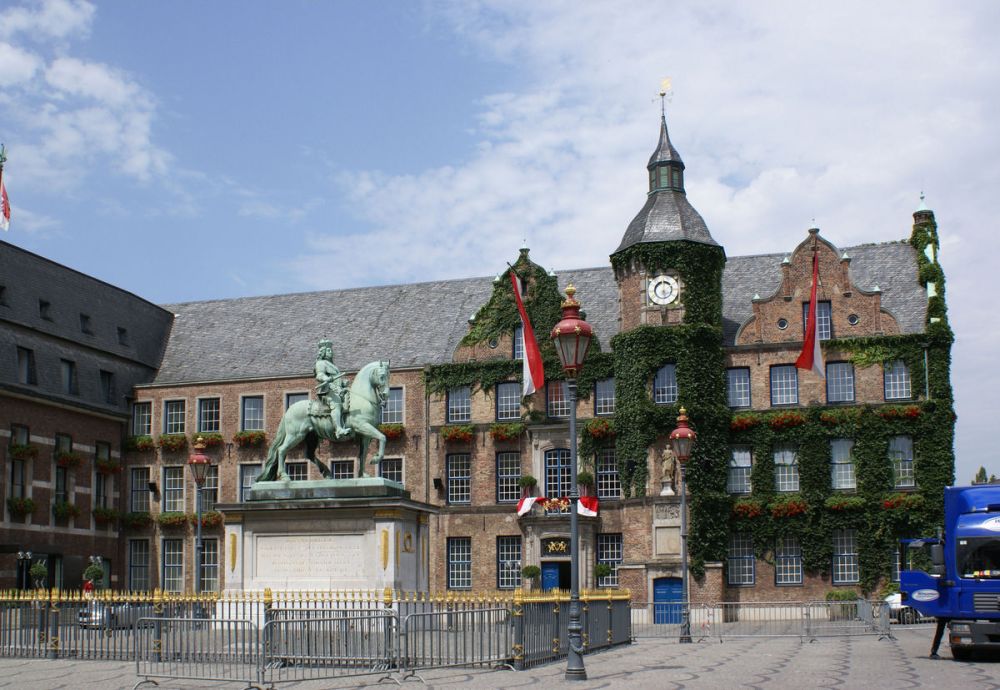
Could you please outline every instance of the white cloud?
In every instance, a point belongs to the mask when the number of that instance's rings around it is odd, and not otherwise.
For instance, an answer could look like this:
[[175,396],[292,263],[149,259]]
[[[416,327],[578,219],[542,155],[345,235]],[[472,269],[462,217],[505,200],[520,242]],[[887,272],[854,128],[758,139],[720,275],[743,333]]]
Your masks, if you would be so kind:
[[45,78],[48,84],[65,93],[98,101],[111,106],[122,107],[132,102],[148,100],[138,86],[128,80],[121,72],[103,64],[89,63],[76,58],[61,57],[54,59],[46,71]]
[[45,0],[29,6],[12,7],[0,13],[0,37],[8,37],[17,34],[24,34],[33,39],[55,38],[59,39],[88,32],[95,13],[95,5],[85,0]]
[[0,84],[4,84],[8,88],[30,80],[41,66],[41,61],[37,55],[0,41]]

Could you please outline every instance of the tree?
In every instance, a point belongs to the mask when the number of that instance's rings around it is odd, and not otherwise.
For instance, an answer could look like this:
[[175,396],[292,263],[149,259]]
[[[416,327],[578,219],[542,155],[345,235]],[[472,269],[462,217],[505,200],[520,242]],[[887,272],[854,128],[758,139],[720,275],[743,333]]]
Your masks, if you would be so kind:
[[975,476],[972,482],[974,484],[983,484],[990,483],[984,466],[981,466]]

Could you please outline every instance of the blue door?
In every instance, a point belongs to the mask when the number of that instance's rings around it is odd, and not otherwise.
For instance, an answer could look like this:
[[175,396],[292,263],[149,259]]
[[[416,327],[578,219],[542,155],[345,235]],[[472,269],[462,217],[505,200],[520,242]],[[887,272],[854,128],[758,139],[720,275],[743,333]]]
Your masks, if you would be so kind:
[[656,578],[653,583],[654,599],[654,624],[680,624],[683,597],[682,592],[682,580],[678,578]]
[[541,582],[542,590],[558,589],[560,584],[560,564],[556,562],[542,562]]

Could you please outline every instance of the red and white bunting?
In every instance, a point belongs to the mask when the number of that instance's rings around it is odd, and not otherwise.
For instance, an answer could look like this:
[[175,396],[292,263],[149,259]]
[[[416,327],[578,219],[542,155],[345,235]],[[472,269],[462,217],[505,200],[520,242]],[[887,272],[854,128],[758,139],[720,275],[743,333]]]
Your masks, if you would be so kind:
[[599,501],[596,496],[580,496],[577,505],[577,514],[587,517],[596,517],[598,513]]
[[547,499],[543,496],[526,496],[521,498],[517,505],[517,512],[518,516],[522,516],[529,512],[535,503],[540,501],[544,501]]

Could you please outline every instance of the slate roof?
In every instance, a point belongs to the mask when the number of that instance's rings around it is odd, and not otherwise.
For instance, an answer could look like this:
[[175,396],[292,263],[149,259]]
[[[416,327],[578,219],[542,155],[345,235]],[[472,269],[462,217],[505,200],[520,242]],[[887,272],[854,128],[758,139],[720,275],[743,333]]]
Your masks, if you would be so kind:
[[[448,362],[468,328],[468,318],[487,302],[493,289],[493,277],[477,278],[164,305],[177,315],[154,385],[234,379],[311,375],[317,340],[328,336],[334,341],[335,361],[345,371],[355,371],[372,359],[390,358],[393,368],[409,368]],[[904,334],[923,331],[927,297],[917,282],[916,252],[905,241],[846,248],[852,258],[851,275],[857,286],[869,290],[877,283],[883,292],[882,305],[896,317]],[[723,276],[724,343],[732,345],[739,326],[752,315],[751,299],[755,293],[767,298],[780,286],[782,253],[729,258]],[[618,290],[611,267],[569,270],[559,274],[560,289],[571,281],[578,289],[577,296],[605,351],[612,336],[618,332]]]

